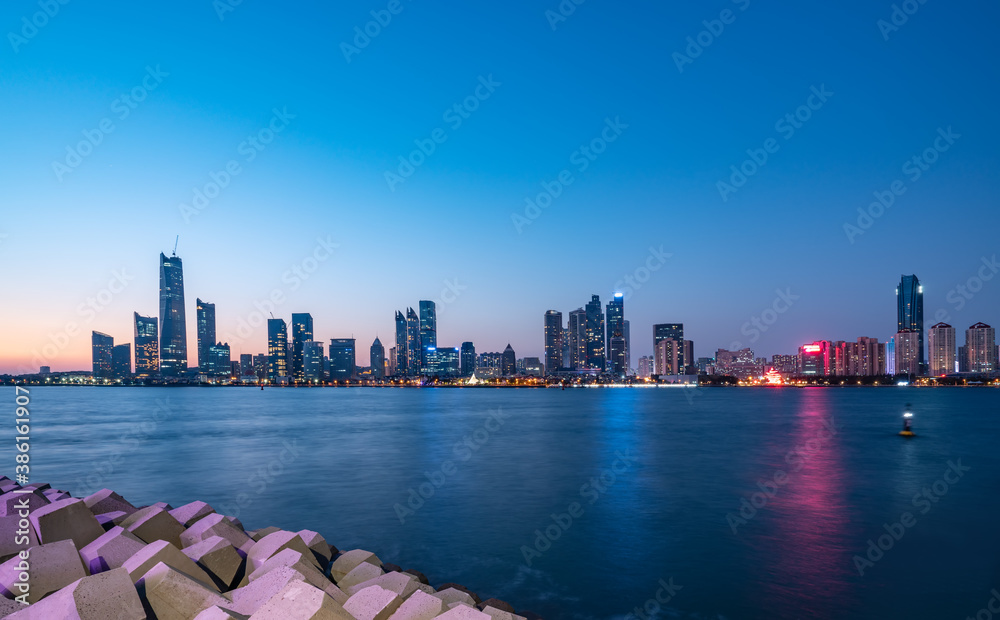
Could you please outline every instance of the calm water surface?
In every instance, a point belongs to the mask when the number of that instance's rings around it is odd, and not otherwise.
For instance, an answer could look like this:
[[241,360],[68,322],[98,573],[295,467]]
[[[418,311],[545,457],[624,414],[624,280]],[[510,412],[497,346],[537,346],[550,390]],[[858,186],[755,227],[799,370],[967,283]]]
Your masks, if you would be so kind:
[[[435,585],[450,580],[555,620],[566,618],[621,618],[646,604],[661,618],[966,618],[984,608],[1000,582],[1000,391],[989,389],[838,388],[822,389],[290,389],[202,388],[49,388],[31,390],[33,478],[81,495],[107,485],[137,505],[164,500],[176,506],[199,498],[241,519],[249,529],[267,525],[319,531],[341,549],[364,547],[387,561],[424,571]],[[855,559],[908,512],[914,517],[897,542],[860,575]],[[909,441],[896,436],[904,403],[913,402],[918,438]],[[13,424],[6,424],[3,454],[9,476],[13,467]],[[679,587],[667,604],[654,603],[661,581]],[[4,388],[10,412],[14,410],[14,389]],[[945,474],[958,461],[965,472]],[[538,539],[547,529],[555,540]]]

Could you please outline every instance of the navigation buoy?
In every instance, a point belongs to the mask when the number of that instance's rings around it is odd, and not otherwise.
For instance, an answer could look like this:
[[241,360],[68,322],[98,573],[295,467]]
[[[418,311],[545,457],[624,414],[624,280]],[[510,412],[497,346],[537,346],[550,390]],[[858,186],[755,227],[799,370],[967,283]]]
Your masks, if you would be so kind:
[[903,429],[898,435],[909,438],[915,436],[915,434],[912,430],[912,422],[913,414],[910,410],[911,404],[907,403],[906,410],[903,415]]

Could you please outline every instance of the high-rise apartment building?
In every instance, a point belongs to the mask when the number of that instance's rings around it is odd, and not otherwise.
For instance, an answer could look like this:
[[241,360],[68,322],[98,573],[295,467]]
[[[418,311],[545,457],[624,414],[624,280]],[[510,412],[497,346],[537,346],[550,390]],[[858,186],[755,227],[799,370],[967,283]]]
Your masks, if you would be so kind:
[[158,319],[154,317],[144,317],[134,312],[135,373],[137,378],[149,378],[159,375]]
[[921,335],[918,331],[906,329],[897,333],[895,337],[895,366],[896,374],[920,375],[920,339]]
[[[688,364],[688,360],[684,356],[683,344],[685,340],[684,335],[684,328],[683,324],[657,324],[653,326],[653,338],[654,356],[657,360],[661,359],[655,353],[657,344],[662,341],[667,339],[671,339],[675,341],[679,348],[679,356],[677,364],[680,368],[684,368]],[[664,368],[656,365],[655,374],[683,374],[683,370],[677,371],[672,367],[673,372],[664,372]]]
[[941,376],[954,373],[956,357],[956,330],[950,324],[939,322],[930,328],[928,335],[928,343],[929,371],[932,376]]
[[966,349],[968,372],[977,373],[991,373],[997,371],[997,347],[994,327],[980,322],[969,327],[966,333]]
[[586,368],[587,354],[586,312],[583,308],[579,308],[569,313],[568,322],[568,329],[569,355],[570,368],[574,370],[581,370]]

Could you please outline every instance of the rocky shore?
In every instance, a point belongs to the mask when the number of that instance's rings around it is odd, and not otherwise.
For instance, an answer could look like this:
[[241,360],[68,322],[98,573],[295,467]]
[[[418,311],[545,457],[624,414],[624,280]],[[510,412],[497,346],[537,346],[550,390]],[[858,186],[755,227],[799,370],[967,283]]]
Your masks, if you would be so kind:
[[461,585],[448,583],[432,587],[422,573],[383,562],[373,553],[358,549],[341,552],[315,531],[291,532],[272,527],[247,532],[238,519],[221,515],[202,501],[176,507],[161,503],[138,508],[107,488],[81,499],[45,484],[22,487],[5,477],[0,477],[0,617],[15,620],[48,620],[60,618],[87,620],[126,620],[150,618],[161,620],[306,620],[425,620],[438,617],[448,620],[539,620],[533,613],[516,614],[511,605],[496,599],[484,600]]

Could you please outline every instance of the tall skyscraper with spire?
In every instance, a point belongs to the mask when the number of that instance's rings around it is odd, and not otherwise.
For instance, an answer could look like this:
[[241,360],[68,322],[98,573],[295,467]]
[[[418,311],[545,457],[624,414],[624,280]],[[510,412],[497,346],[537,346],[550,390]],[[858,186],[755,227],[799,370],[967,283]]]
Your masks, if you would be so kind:
[[197,338],[198,356],[198,364],[199,372],[206,373],[209,365],[210,355],[209,348],[216,344],[216,323],[215,304],[205,302],[197,297],[196,303]]
[[[898,325],[897,332],[903,332],[909,330],[917,332],[918,350],[918,362],[921,373],[926,367],[924,329],[923,289],[916,275],[903,275],[897,289],[897,309]],[[897,351],[900,345],[897,341]]]
[[174,254],[169,258],[161,252],[160,257],[159,317],[160,321],[160,374],[165,377],[178,377],[187,371],[188,365],[183,276],[182,260]]

